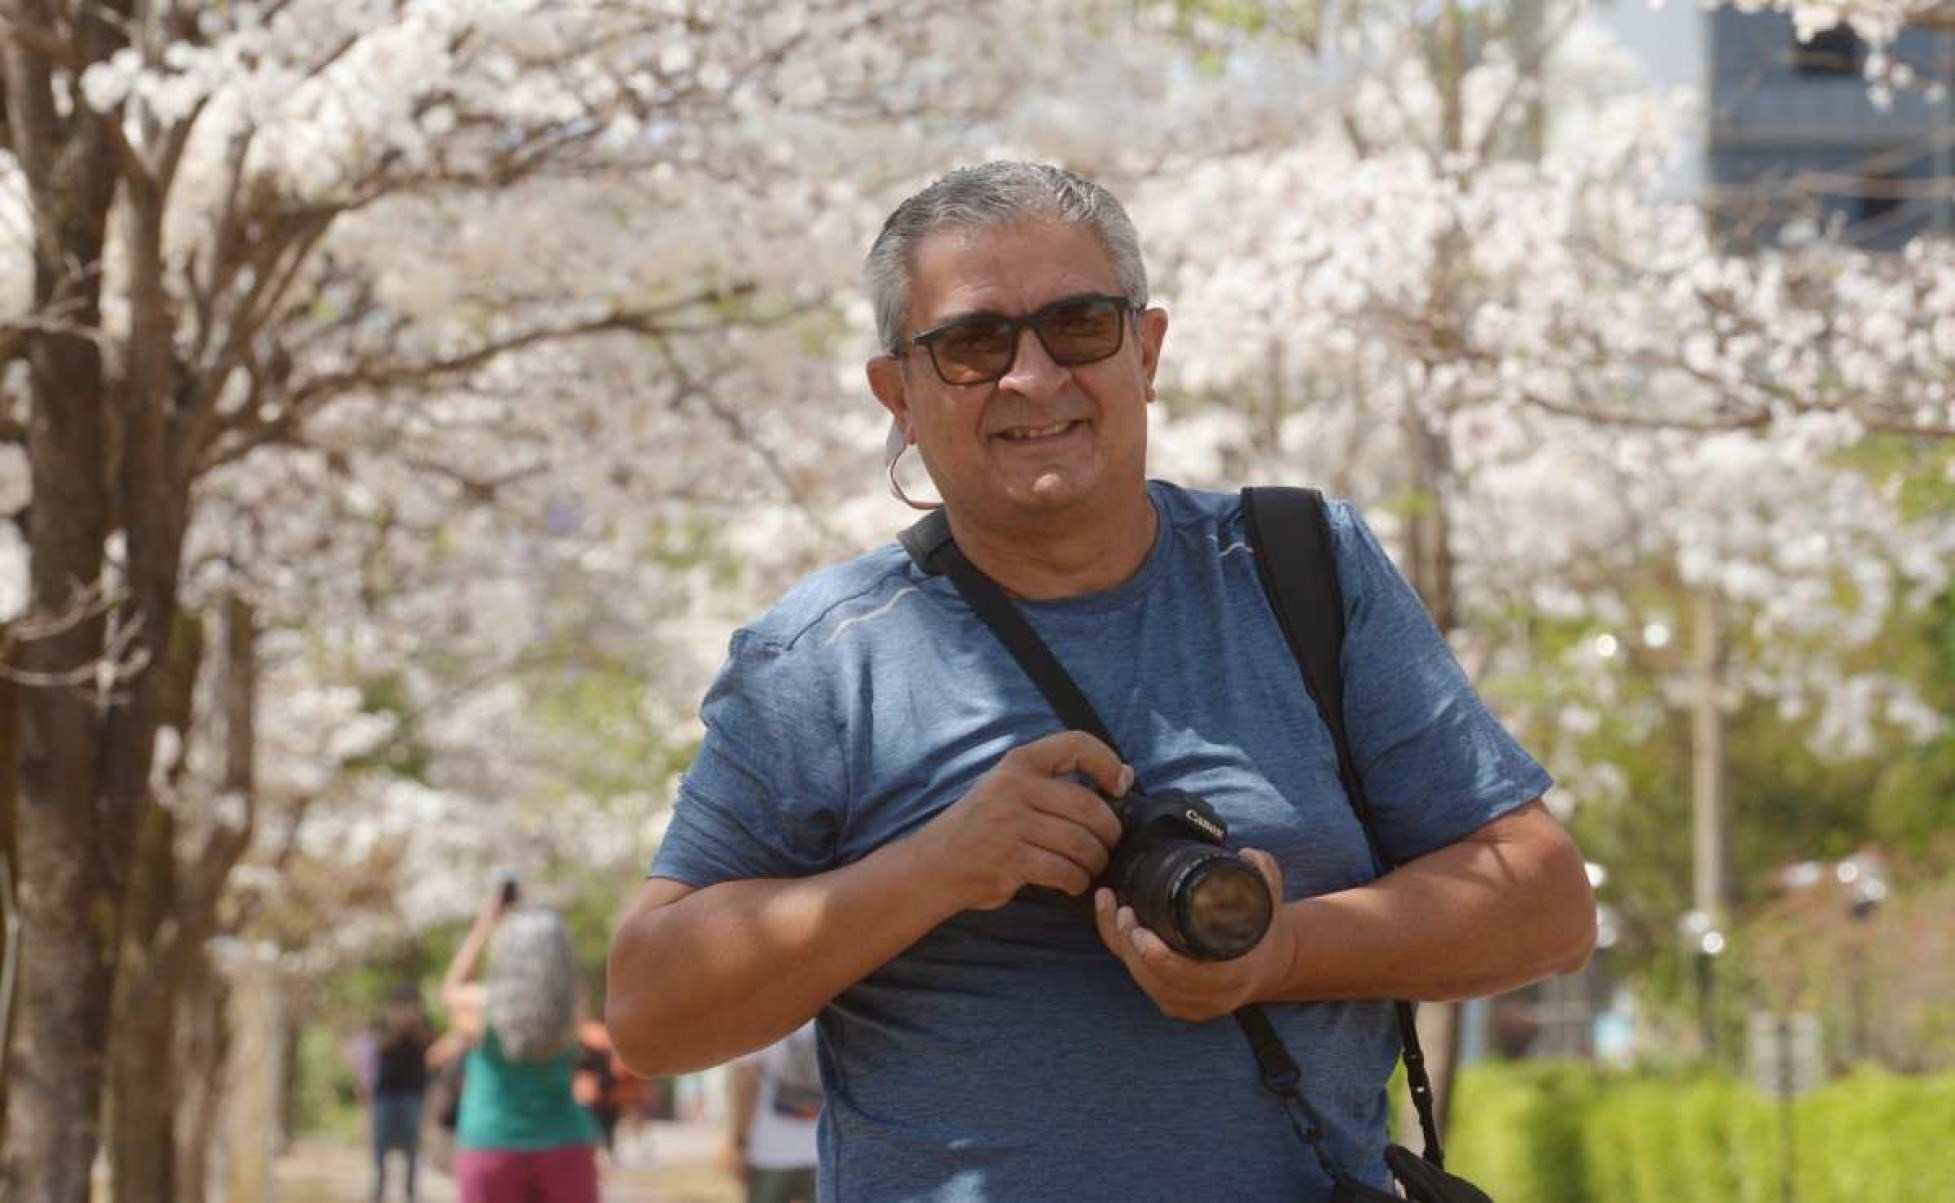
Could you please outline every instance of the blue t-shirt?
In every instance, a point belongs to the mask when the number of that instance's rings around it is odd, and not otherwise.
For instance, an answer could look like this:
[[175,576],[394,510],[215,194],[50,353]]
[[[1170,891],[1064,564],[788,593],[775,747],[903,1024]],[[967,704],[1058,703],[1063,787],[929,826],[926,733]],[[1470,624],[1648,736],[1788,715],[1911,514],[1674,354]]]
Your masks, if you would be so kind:
[[[1302,1203],[1327,1199],[1330,1186],[1259,1082],[1252,1054],[1233,1020],[1195,1024],[1165,1017],[1097,938],[1088,900],[1029,890],[1002,909],[957,915],[832,1001],[818,1022],[827,1099],[821,1126],[821,1198],[839,1201],[1233,1200]],[[651,873],[700,888],[731,879],[811,875],[850,863],[921,825],[960,798],[1007,750],[1062,728],[1034,685],[944,579],[924,576],[895,544],[809,578],[732,641],[730,657],[702,706],[707,730]],[[1372,879],[1363,835],[1339,785],[1334,748],[1260,588],[1237,497],[1149,483],[1160,529],[1154,550],[1134,577],[1105,593],[1020,606],[1097,709],[1144,788],[1176,788],[1205,796],[1229,823],[1232,845],[1265,848],[1282,862],[1289,898],[1334,892]],[[1391,854],[1402,862],[1447,844],[1545,792],[1550,778],[1484,708],[1417,599],[1353,509],[1335,503],[1330,520],[1348,619],[1343,668],[1353,752]],[[1385,1089],[1399,1049],[1389,1001],[1277,1004],[1267,1007],[1328,1127],[1330,1155],[1355,1175],[1384,1186]]]

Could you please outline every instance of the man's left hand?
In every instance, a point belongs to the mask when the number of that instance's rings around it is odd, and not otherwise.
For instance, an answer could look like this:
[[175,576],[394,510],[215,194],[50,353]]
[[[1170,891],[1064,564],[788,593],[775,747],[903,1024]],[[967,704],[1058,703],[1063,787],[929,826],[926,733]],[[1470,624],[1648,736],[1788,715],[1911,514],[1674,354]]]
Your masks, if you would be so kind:
[[1245,848],[1243,855],[1266,877],[1277,911],[1264,938],[1244,956],[1221,962],[1200,961],[1177,953],[1153,932],[1141,925],[1131,907],[1116,904],[1112,892],[1103,886],[1094,892],[1095,920],[1102,942],[1123,962],[1138,985],[1171,1017],[1199,1023],[1229,1014],[1242,1006],[1277,996],[1277,986],[1288,976],[1294,952],[1293,942],[1283,916],[1283,877],[1273,857],[1259,850]]

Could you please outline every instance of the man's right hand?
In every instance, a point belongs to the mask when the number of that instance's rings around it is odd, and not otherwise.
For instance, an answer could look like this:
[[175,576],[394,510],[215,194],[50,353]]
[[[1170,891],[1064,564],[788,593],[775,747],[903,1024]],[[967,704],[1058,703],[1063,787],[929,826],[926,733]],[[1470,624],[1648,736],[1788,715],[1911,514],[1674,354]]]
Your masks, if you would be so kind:
[[735,879],[697,888],[661,876],[647,880],[614,935],[607,979],[607,1019],[618,1051],[632,1069],[646,1075],[686,1072],[717,1064],[789,1034],[844,991],[961,910],[997,908],[1030,884],[1082,895],[1104,867],[1120,833],[1118,821],[1101,795],[1124,795],[1134,777],[1103,742],[1073,731],[1043,738],[1010,751],[962,797],[911,835],[844,866],[805,877]]
[[1068,731],[1047,736],[1009,751],[963,797],[917,832],[914,850],[965,909],[993,909],[1005,905],[1025,886],[1043,886],[1072,895],[1083,895],[1107,865],[1109,854],[1120,838],[1120,823],[1100,793],[1070,778],[1079,774],[1116,798],[1129,790],[1135,775],[1104,742],[1084,732]]

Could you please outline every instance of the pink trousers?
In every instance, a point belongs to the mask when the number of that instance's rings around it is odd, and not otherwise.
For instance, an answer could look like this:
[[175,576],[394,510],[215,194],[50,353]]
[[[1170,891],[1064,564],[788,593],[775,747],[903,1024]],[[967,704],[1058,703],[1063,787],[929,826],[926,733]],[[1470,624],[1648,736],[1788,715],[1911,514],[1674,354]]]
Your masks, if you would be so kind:
[[599,1203],[598,1173],[595,1146],[575,1145],[545,1150],[529,1151],[478,1149],[457,1150],[452,1164],[461,1203]]

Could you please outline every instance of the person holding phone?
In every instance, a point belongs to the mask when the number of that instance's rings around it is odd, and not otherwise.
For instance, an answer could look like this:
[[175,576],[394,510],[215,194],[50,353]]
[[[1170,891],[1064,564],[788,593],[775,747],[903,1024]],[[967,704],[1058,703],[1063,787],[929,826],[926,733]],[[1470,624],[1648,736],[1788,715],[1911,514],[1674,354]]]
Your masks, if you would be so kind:
[[745,1187],[747,1203],[815,1203],[818,1159],[817,1122],[826,1095],[819,1071],[814,1022],[810,1021],[778,1042],[736,1060],[729,1066],[727,1127],[719,1158],[722,1170],[740,1179]]
[[[575,1082],[579,1049],[575,1033],[577,990],[575,962],[562,917],[544,907],[516,907],[519,892],[513,879],[504,879],[480,912],[449,967],[440,992],[456,1038],[468,1041],[455,1140],[454,1173],[461,1203],[595,1203],[600,1196],[596,1150],[601,1135],[588,1109],[576,1099]],[[489,955],[486,981],[474,979],[485,952]]]

